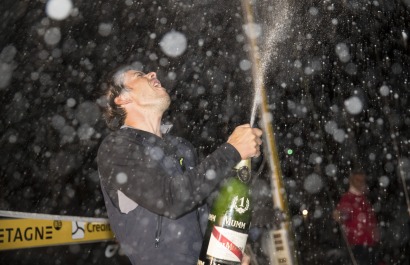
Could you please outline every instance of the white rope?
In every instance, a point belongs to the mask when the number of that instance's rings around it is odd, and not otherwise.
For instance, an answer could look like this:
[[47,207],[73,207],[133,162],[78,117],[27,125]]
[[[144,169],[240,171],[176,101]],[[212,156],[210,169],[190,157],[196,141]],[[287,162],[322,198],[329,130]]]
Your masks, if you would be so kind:
[[55,215],[48,214],[30,213],[24,212],[8,211],[0,210],[0,217],[19,218],[26,219],[30,219],[51,220],[61,220],[70,221],[91,222],[95,222],[108,223],[108,219],[104,218],[81,217],[77,216],[73,216]]

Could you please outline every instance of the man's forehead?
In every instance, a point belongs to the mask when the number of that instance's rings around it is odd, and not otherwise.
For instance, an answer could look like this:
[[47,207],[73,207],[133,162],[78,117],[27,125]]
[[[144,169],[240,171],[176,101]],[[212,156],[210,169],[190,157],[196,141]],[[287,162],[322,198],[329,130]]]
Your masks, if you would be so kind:
[[358,179],[365,179],[366,177],[366,175],[361,173],[356,173],[352,175],[353,178]]
[[125,72],[128,74],[140,74],[145,75],[145,73],[139,70],[131,69]]

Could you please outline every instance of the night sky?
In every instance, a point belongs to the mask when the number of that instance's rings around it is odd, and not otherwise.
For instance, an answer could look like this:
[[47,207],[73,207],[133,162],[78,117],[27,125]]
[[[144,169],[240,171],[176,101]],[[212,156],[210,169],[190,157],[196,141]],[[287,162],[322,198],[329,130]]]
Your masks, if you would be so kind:
[[[69,14],[63,19],[57,19],[46,11],[47,1],[18,1],[2,0],[0,8],[0,112],[0,210],[95,217],[106,217],[95,160],[99,143],[109,133],[101,114],[102,94],[106,74],[118,65],[133,64],[147,72],[156,71],[162,84],[169,92],[173,101],[170,108],[164,115],[164,123],[174,124],[171,133],[187,138],[196,146],[200,157],[204,157],[225,141],[236,125],[249,123],[253,92],[253,80],[246,33],[240,1],[209,1],[205,0],[155,1],[112,0],[108,1],[65,0],[73,4]],[[363,168],[369,175],[369,197],[378,216],[382,232],[382,254],[385,264],[409,264],[409,214],[407,210],[405,191],[410,183],[410,52],[409,48],[410,22],[410,0],[369,1],[349,0],[278,1],[253,1],[256,31],[264,66],[263,72],[281,165],[301,264],[344,264],[345,251],[337,225],[329,218],[336,201],[346,189],[348,173],[353,168]],[[122,255],[109,259],[104,256],[105,243],[80,246],[67,246],[0,252],[1,264],[33,264],[33,259],[44,264],[128,264]],[[266,188],[269,184],[269,168],[265,167],[255,183]],[[261,192],[256,210],[271,201],[269,195]],[[263,162],[261,158],[253,162],[255,172]],[[306,219],[301,216],[304,209],[310,211]]]

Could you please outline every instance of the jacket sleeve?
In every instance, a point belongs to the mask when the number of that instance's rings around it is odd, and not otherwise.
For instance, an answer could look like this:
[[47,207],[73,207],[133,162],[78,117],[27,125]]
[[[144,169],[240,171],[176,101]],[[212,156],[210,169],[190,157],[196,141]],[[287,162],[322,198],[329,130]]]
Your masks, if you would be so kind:
[[98,152],[97,160],[101,183],[113,201],[117,201],[117,191],[119,190],[139,205],[157,214],[175,219],[191,211],[199,204],[216,188],[219,183],[241,159],[240,155],[234,147],[226,142],[194,168],[183,173],[174,173],[170,175],[171,169],[166,171],[167,160],[171,168],[171,160],[158,150],[154,149],[147,151],[142,144],[135,143],[131,144],[126,140],[108,138],[103,141]]

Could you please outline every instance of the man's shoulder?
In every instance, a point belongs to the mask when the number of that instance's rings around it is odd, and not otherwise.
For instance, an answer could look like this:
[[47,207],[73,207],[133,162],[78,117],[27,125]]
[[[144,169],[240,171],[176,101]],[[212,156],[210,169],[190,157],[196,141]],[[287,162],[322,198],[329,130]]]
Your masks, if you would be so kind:
[[102,141],[99,147],[98,153],[100,154],[104,152],[116,152],[114,151],[119,150],[122,152],[129,147],[142,145],[142,141],[139,136],[135,133],[133,133],[128,130],[118,129],[120,130],[113,131],[108,134]]
[[166,137],[167,141],[171,143],[171,144],[180,148],[186,148],[191,150],[195,150],[195,149],[191,142],[186,139],[185,138],[173,135],[166,135]]
[[343,202],[350,203],[350,202],[354,201],[356,196],[352,193],[348,191],[347,191],[341,196],[340,201]]
[[122,130],[116,130],[118,131],[113,131],[109,133],[109,134],[105,136],[100,145],[100,148],[105,146],[108,145],[116,144],[117,143],[125,140],[126,139],[127,139],[126,135],[120,132]]
[[119,129],[111,132],[103,139],[102,143],[117,143],[119,144],[123,142],[138,142],[142,141],[142,137],[139,133],[134,130],[123,129]]
[[341,197],[342,198],[347,198],[352,197],[352,194],[348,191],[344,192]]

